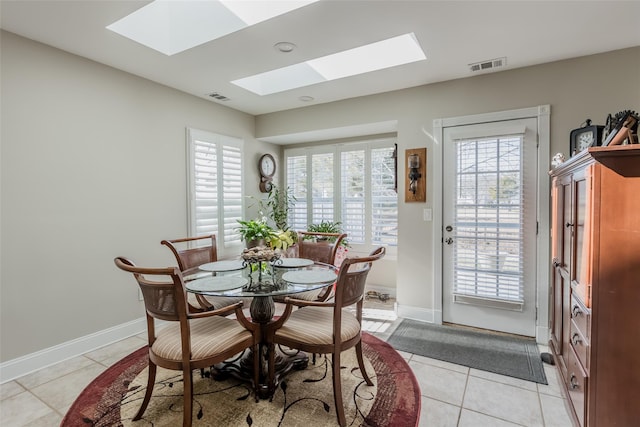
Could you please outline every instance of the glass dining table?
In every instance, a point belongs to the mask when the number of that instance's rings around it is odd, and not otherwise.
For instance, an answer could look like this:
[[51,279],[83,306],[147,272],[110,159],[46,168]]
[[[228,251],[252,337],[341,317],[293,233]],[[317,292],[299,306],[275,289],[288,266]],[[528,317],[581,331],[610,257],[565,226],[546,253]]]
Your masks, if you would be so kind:
[[[184,273],[186,291],[205,296],[251,298],[249,311],[252,322],[260,325],[261,331],[259,384],[253,384],[257,396],[262,399],[271,398],[280,379],[293,369],[305,369],[308,364],[308,356],[302,352],[286,352],[279,349],[276,357],[275,378],[268,378],[269,343],[266,337],[270,336],[275,313],[274,297],[287,296],[295,298],[295,294],[319,289],[333,285],[337,277],[337,267],[301,258],[280,258],[255,262],[240,259],[236,260],[225,260],[204,264],[195,269],[189,270]],[[248,351],[236,359],[224,362],[212,368],[214,379],[225,379],[230,375],[251,382],[253,377],[253,352]]]

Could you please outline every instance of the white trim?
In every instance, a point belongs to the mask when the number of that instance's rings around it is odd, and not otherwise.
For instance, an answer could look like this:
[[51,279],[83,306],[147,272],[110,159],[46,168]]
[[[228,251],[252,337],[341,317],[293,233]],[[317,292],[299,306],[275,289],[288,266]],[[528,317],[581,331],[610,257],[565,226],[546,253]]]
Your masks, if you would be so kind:
[[4,362],[0,364],[0,384],[7,382],[41,369],[45,368],[116,342],[129,337],[142,333],[146,331],[146,319],[143,317],[126,323],[119,325],[45,349],[11,360]]
[[538,221],[537,250],[537,280],[538,286],[537,303],[536,342],[548,344],[550,323],[549,314],[549,307],[550,297],[549,293],[550,263],[550,232],[545,231],[550,229],[550,180],[547,175],[550,168],[550,105],[540,105],[537,113],[538,121],[538,176],[538,208],[537,217]]
[[470,130],[456,129],[455,131],[451,131],[450,135],[453,140],[462,140],[470,138],[482,138],[517,135],[523,135],[526,131],[526,127],[522,124],[517,125],[513,124],[501,124],[494,127],[486,128],[479,131],[477,130]]
[[[535,107],[465,116],[437,119],[433,120],[433,134],[434,138],[433,155],[433,176],[442,180],[442,163],[443,159],[442,144],[444,133],[444,128],[456,126],[529,118],[536,118],[538,125],[537,171],[538,175],[537,186],[537,219],[538,223],[536,280],[537,285],[536,304],[538,313],[536,323],[536,341],[540,343],[546,343],[548,338],[549,318],[548,306],[549,302],[549,288],[548,284],[549,274],[549,244],[550,235],[544,231],[549,229],[549,204],[550,186],[548,177],[550,144],[550,105],[541,105]],[[434,313],[440,313],[440,321],[435,323],[442,324],[442,211],[434,208],[433,217],[433,251],[434,257],[433,280],[433,289]],[[435,185],[433,191],[433,206],[442,206],[442,186]]]
[[546,111],[547,115],[550,114],[550,105],[543,105],[541,106],[496,112],[485,113],[473,115],[447,118],[438,119],[434,120],[434,127],[437,120],[441,120],[441,127],[449,127],[474,124],[490,123],[491,122],[537,117],[544,111]]
[[397,313],[398,317],[430,323],[441,324],[442,322],[442,316],[435,311],[421,307],[409,306],[405,305],[397,304]]

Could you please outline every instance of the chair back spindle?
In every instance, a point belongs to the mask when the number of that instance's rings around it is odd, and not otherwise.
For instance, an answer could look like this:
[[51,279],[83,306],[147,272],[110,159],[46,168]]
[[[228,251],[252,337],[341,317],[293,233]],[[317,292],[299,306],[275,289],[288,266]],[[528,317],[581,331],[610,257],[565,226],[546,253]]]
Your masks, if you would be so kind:
[[[169,247],[174,254],[179,266],[180,270],[183,271],[194,268],[206,263],[217,261],[217,244],[215,234],[202,236],[169,240],[162,240],[161,244]],[[183,248],[182,245],[195,245],[206,242],[206,246],[199,246]]]

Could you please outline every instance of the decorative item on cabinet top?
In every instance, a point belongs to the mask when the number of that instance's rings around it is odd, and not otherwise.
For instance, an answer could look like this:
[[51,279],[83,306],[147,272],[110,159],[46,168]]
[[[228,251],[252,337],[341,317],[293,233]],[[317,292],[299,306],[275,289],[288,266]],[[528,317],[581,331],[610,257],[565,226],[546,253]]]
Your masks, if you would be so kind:
[[566,160],[564,154],[560,152],[554,155],[551,162],[552,167],[554,167],[554,168],[562,164]]
[[582,126],[571,131],[570,134],[570,157],[592,146],[597,146],[601,144],[602,136],[605,126],[599,125],[592,125],[591,119],[586,119]]
[[634,144],[638,144],[638,128],[639,116],[635,111],[629,110],[624,110],[617,113],[613,116],[610,113],[607,118],[607,123],[604,129],[602,137],[602,146],[606,146]]

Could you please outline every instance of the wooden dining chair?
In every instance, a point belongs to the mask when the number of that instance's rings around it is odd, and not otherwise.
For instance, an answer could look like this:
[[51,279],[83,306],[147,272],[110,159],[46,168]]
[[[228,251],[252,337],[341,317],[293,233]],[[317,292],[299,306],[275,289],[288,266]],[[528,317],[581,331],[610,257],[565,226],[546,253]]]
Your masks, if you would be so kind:
[[[217,249],[216,234],[207,235],[169,240],[162,240],[161,244],[166,246],[171,250],[175,257],[181,272],[195,269],[201,265],[212,262],[217,261]],[[241,298],[229,297],[215,297],[189,293],[188,301],[193,311],[198,311],[215,310],[241,301]]]
[[[369,256],[344,259],[338,275],[334,299],[330,302],[307,301],[288,297],[284,300],[287,304],[283,314],[273,325],[268,340],[270,347],[269,379],[273,382],[274,375],[275,344],[307,352],[325,354],[332,354],[332,371],[335,408],[340,426],[346,425],[341,386],[340,367],[341,352],[355,346],[358,364],[364,379],[369,386],[373,385],[365,369],[362,351],[361,335],[362,327],[362,311],[366,279],[373,262],[384,257],[386,251],[384,247],[376,248]],[[356,309],[354,314],[346,308],[354,305]],[[293,306],[299,306],[299,310],[292,310]]]
[[[157,366],[172,370],[182,370],[184,385],[183,400],[183,427],[189,427],[192,423],[193,397],[193,370],[206,368],[230,358],[248,348],[253,348],[254,354],[258,354],[259,331],[257,326],[247,320],[242,311],[242,302],[213,311],[194,313],[189,311],[186,299],[186,291],[181,273],[178,268],[144,268],[135,266],[133,262],[123,257],[119,257],[114,260],[117,267],[133,274],[139,285],[145,303],[148,337],[149,360],[147,389],[141,405],[133,420],[139,420],[143,415],[148,405],[154,388]],[[255,357],[253,367],[254,373],[253,384],[258,385],[259,358]],[[155,323],[156,319],[169,324],[157,329]],[[235,313],[237,320],[222,317],[231,313]]]
[[[300,231],[298,234],[298,253],[300,258],[310,259],[317,262],[334,265],[338,249],[342,242],[348,235],[344,233],[328,233]],[[319,290],[304,292],[296,295],[296,298],[309,301],[325,301],[333,295],[333,287],[330,286]],[[327,239],[330,241],[317,240],[318,238],[323,239]]]

